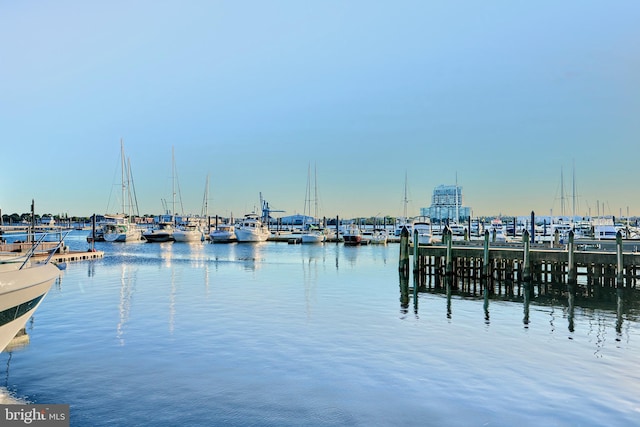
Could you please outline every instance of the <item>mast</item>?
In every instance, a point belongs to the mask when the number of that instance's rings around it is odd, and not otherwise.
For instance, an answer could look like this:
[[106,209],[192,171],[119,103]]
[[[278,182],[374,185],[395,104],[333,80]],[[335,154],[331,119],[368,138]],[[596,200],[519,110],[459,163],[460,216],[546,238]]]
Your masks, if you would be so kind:
[[573,223],[576,213],[576,194],[575,173],[575,160],[573,160],[572,177],[572,218],[571,222]]
[[206,180],[204,197],[203,202],[203,212],[201,212],[201,216],[208,217],[209,213],[208,208],[208,203],[209,183],[209,174],[207,174]]
[[175,163],[174,150],[174,146],[172,146],[172,213],[171,211],[172,218],[175,222],[175,200],[176,196],[175,185]]
[[459,212],[458,193],[458,188],[457,171],[455,177],[456,177],[455,184],[455,196],[456,212],[456,216],[455,223],[457,224],[459,220]]
[[405,175],[404,194],[404,198],[403,202],[404,202],[403,214],[405,221],[406,224],[407,220],[407,207],[408,203],[407,192],[407,171],[405,171]]
[[319,222],[318,213],[318,205],[317,184],[317,166],[314,162],[314,218],[318,222]]
[[125,162],[123,139],[121,137],[121,194],[122,208],[122,212],[126,217],[125,206],[126,189],[125,178],[125,169],[126,171]]
[[561,197],[560,195],[561,201],[561,216],[564,216],[565,214],[565,203],[564,186],[563,169],[561,166]]

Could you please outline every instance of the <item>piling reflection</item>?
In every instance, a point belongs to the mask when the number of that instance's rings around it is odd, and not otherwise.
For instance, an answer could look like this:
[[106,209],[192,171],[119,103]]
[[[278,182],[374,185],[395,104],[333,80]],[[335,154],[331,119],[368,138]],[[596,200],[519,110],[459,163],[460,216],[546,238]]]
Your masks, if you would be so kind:
[[530,283],[526,283],[525,282],[523,295],[524,301],[523,307],[524,311],[523,323],[525,326],[525,328],[527,328],[529,324],[530,308],[531,293],[532,293],[531,285]]
[[408,314],[409,300],[409,275],[405,274],[401,271],[399,271],[400,300],[401,314]]
[[[548,324],[549,329],[553,333],[560,329],[556,328],[557,308],[560,307],[566,322],[569,339],[573,339],[576,332],[595,336],[595,342],[598,347],[604,346],[605,331],[607,327],[615,328],[616,340],[621,341],[625,323],[630,314],[640,309],[640,290],[627,288],[605,288],[595,292],[578,283],[561,283],[555,284],[516,280],[508,286],[495,284],[491,286],[483,280],[481,288],[469,286],[462,280],[457,280],[446,274],[441,274],[441,280],[436,280],[434,285],[427,285],[413,274],[399,270],[400,306],[402,314],[408,313],[410,301],[413,294],[415,315],[419,314],[418,302],[420,293],[433,295],[442,298],[447,320],[452,321],[455,302],[464,299],[476,301],[482,306],[485,326],[490,324],[490,305],[492,300],[522,304],[522,324],[526,330],[532,327],[536,312],[547,311],[550,317]],[[586,318],[589,322],[593,318],[599,318],[599,322],[590,322],[590,327],[583,326]],[[413,289],[408,285],[413,281]],[[538,326],[547,324],[541,321]],[[426,301],[423,297],[422,306]]]
[[569,285],[568,288],[568,326],[568,330],[573,333],[575,329],[574,323],[575,305],[575,285]]
[[617,289],[617,296],[616,313],[617,317],[616,324],[616,332],[619,336],[622,332],[623,317],[624,305],[624,293],[623,289]]

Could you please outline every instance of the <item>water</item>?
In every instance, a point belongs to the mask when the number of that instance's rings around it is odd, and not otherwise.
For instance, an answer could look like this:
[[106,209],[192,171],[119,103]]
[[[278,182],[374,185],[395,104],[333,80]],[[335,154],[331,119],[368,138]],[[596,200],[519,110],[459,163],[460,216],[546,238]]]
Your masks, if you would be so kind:
[[[332,244],[313,246],[269,242],[261,244],[96,244],[106,254],[102,260],[68,263],[60,283],[55,285],[28,325],[29,346],[0,356],[6,371],[2,385],[14,398],[31,403],[70,404],[71,426],[392,426],[541,426],[635,426],[640,415],[640,330],[636,308],[625,308],[620,320],[615,310],[575,307],[572,332],[565,302],[552,306],[530,303],[528,324],[523,323],[523,304],[496,300],[490,301],[490,320],[486,320],[482,300],[420,292],[417,307],[401,308],[398,272],[398,245],[354,247]],[[75,232],[66,239],[69,246],[85,249],[84,232]]]

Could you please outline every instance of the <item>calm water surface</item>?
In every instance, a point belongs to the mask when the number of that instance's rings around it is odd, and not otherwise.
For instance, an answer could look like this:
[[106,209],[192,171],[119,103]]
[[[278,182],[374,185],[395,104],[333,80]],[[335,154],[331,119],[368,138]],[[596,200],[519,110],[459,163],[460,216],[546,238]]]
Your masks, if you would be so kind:
[[[482,301],[420,292],[417,307],[401,308],[398,272],[398,245],[351,247],[333,244],[313,246],[270,242],[259,244],[97,244],[106,253],[102,260],[71,263],[28,325],[29,346],[0,355],[6,370],[1,386],[15,398],[29,403],[70,403],[71,426],[369,426],[373,425],[446,426],[632,426],[640,419],[640,331],[636,309],[627,306],[619,316],[614,309],[575,308],[572,332],[565,302],[553,306],[530,304],[528,325],[523,322],[523,303],[491,300],[490,320],[486,320]],[[86,249],[85,233],[75,232],[66,240],[72,248]]]

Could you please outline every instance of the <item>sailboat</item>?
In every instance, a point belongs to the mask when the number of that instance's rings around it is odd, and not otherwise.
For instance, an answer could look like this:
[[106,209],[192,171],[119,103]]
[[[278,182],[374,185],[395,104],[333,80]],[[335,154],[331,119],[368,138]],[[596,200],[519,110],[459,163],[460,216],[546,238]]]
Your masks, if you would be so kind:
[[176,194],[175,185],[176,180],[174,147],[172,147],[172,205],[170,211],[163,198],[163,207],[165,211],[165,214],[158,217],[158,220],[153,227],[143,232],[143,236],[147,241],[152,243],[156,242],[161,243],[174,241],[175,223],[175,198]]
[[[310,164],[308,170],[307,185],[304,209],[303,217],[304,221],[301,237],[301,243],[322,243],[326,240],[326,236],[322,231],[312,224],[306,224],[307,217],[307,207],[310,214],[311,208],[311,201],[310,197],[311,191],[311,183]],[[314,168],[315,177],[314,182],[315,193],[314,194],[315,209],[314,218],[317,218],[317,172]]]
[[408,218],[408,214],[407,207],[409,201],[407,195],[407,174],[405,170],[404,196],[403,203],[403,217],[397,218],[396,223],[395,231],[394,232],[395,236],[401,236],[402,231],[405,227],[408,229],[410,237],[412,234],[412,221]]
[[173,234],[174,238],[176,242],[200,242],[205,240],[205,235],[202,229],[206,217],[205,213],[208,208],[207,206],[208,185],[209,177],[207,176],[205,187],[205,194],[204,196],[202,212],[200,217],[193,217],[183,218],[183,220],[177,227]]
[[121,138],[121,189],[122,213],[111,215],[107,214],[104,218],[108,221],[104,226],[104,240],[108,242],[117,242],[142,241],[142,236],[141,231],[136,224],[131,222],[131,215],[130,208],[133,203],[133,198],[131,190],[131,171],[129,162],[125,163],[124,146]]

